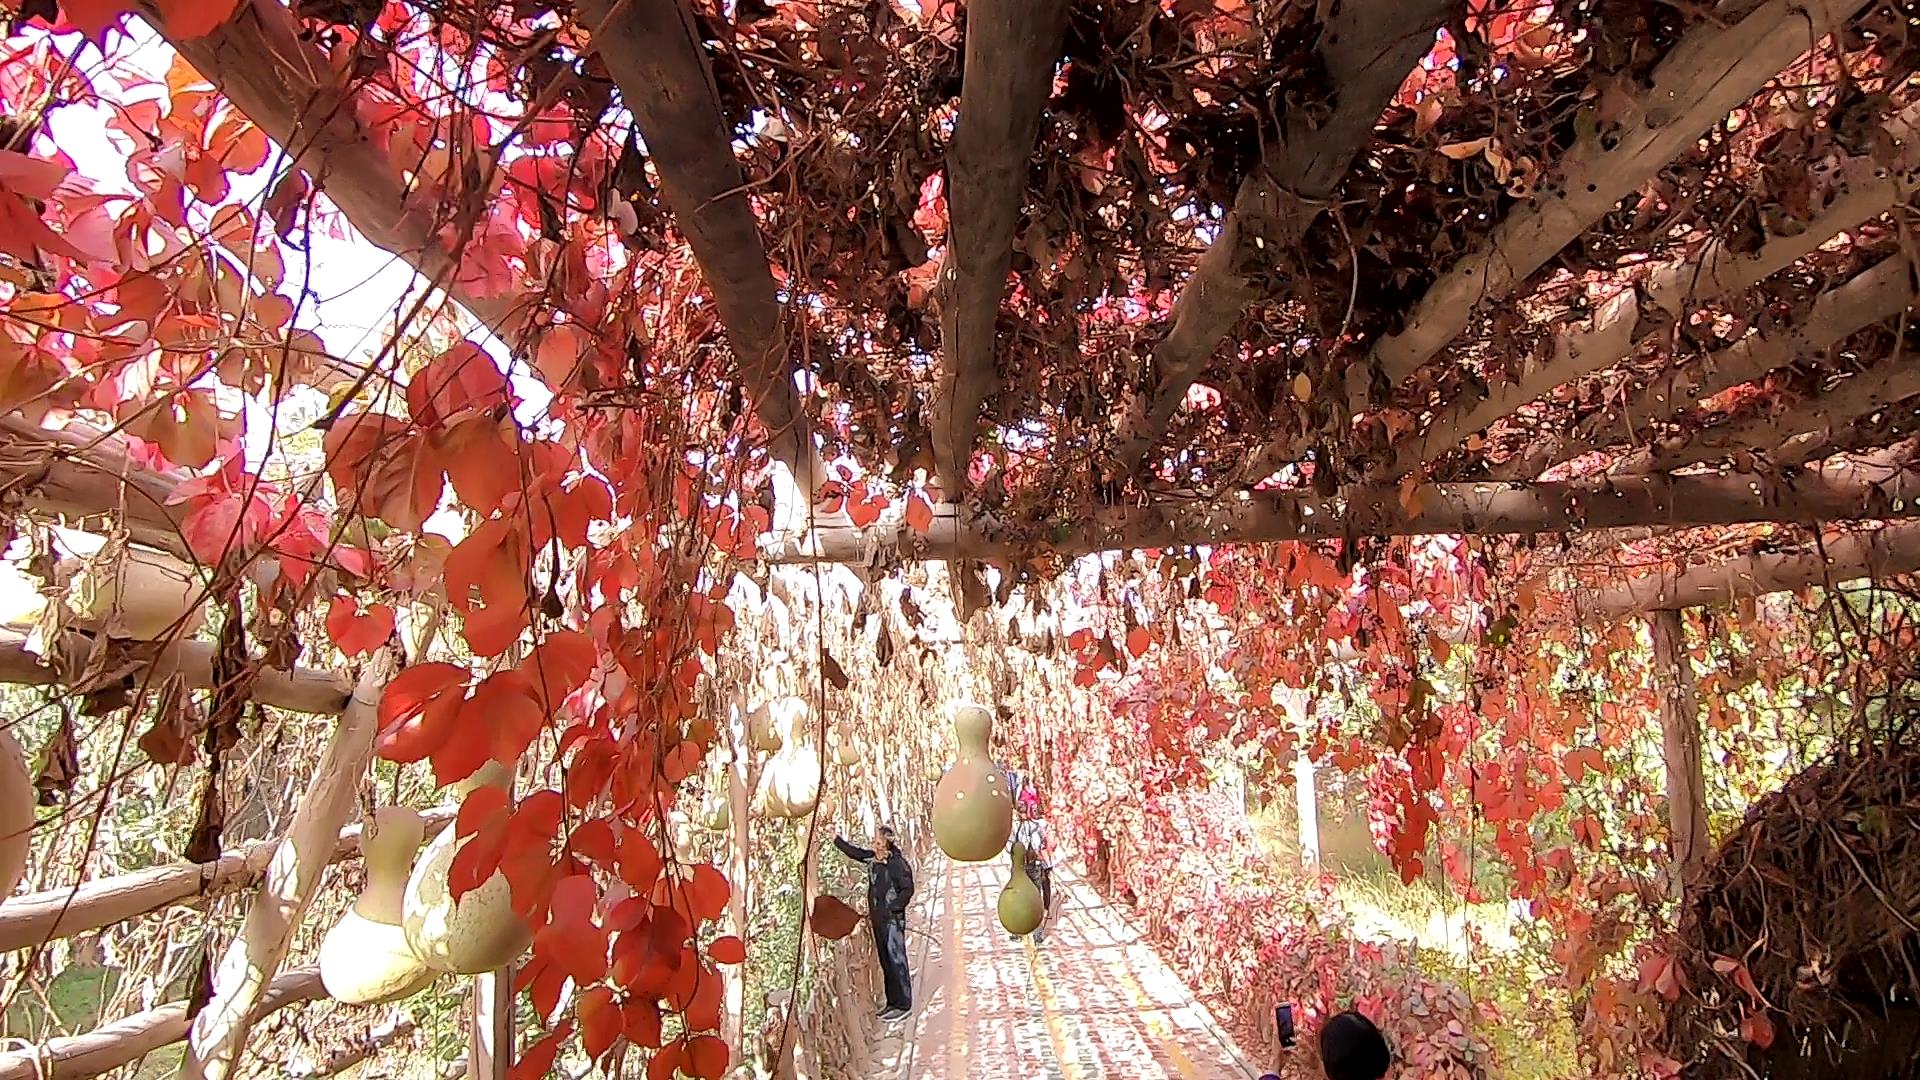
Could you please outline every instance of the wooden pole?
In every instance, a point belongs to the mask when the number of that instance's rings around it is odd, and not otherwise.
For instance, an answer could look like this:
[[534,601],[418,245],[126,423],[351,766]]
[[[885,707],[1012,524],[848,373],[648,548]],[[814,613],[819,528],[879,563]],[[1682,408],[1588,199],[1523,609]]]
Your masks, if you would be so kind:
[[1310,733],[1310,717],[1311,695],[1304,689],[1276,685],[1273,692],[1287,713],[1292,726],[1299,734],[1293,766],[1300,857],[1303,867],[1311,872],[1320,868],[1320,852],[1315,769],[1307,750]]
[[[173,1002],[102,1026],[81,1036],[52,1039],[34,1048],[0,1054],[0,1080],[76,1080],[109,1072],[186,1038],[190,1025],[187,1002]],[[326,997],[317,968],[304,968],[276,976],[249,1017],[255,1022],[271,1013],[294,1004]]]
[[1697,692],[1687,648],[1685,629],[1678,611],[1665,608],[1648,615],[1654,654],[1654,677],[1659,699],[1671,849],[1674,866],[1674,888],[1676,896],[1683,896],[1704,865],[1712,843],[1704,803],[1704,780]]
[[309,907],[341,830],[354,809],[356,790],[371,761],[379,700],[395,666],[390,650],[378,650],[366,665],[283,840],[279,843],[237,938],[228,946],[214,977],[214,997],[194,1019],[181,1075],[191,1080],[228,1080],[239,1064],[256,1009],[290,947],[291,938]]
[[[277,841],[252,841],[210,863],[175,863],[90,882],[20,896],[0,904],[0,952],[30,948],[46,942],[106,927],[178,904],[202,901],[250,886],[266,868],[279,845]],[[359,856],[361,826],[356,824],[341,830],[330,862]],[[425,811],[426,838],[431,838],[453,821],[454,811],[448,808]]]
[[1760,553],[1693,568],[1679,574],[1656,573],[1605,587],[1582,610],[1612,618],[1655,610],[1728,603],[1744,598],[1820,585],[1830,586],[1853,580],[1881,578],[1920,571],[1920,524],[1902,523],[1831,538],[1818,549],[1789,553]]

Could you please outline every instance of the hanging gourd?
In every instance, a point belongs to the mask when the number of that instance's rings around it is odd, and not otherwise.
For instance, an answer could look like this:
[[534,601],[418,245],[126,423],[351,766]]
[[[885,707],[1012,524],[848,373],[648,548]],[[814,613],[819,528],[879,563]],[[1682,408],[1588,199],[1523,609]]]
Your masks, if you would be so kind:
[[[403,902],[403,926],[408,945],[423,962],[435,970],[470,975],[500,970],[531,945],[532,931],[511,906],[509,883],[499,870],[477,888],[462,895],[456,904],[451,896],[447,877],[455,854],[466,841],[457,837],[457,830],[449,827],[437,836],[421,855],[407,880]],[[479,785],[506,786],[510,773],[491,761],[474,778],[453,787],[460,796]]]
[[731,828],[731,801],[729,787],[729,778],[725,772],[710,775],[707,787],[699,806],[699,823],[706,829],[715,833],[725,833]]
[[782,741],[777,729],[774,725],[770,703],[763,702],[748,715],[746,726],[746,737],[748,745],[755,751],[768,754],[777,753],[782,747]]
[[845,767],[849,767],[859,764],[862,760],[860,752],[853,744],[848,734],[836,728],[830,733],[830,751],[836,764]]
[[81,562],[67,585],[66,603],[73,614],[73,626],[104,632],[111,637],[140,641],[192,637],[206,622],[205,585],[190,567],[162,552],[131,546],[116,550],[111,545]]
[[10,731],[0,727],[0,897],[8,896],[23,877],[29,855],[31,831],[36,819],[37,793],[22,750]]
[[980,862],[994,858],[1004,850],[1012,829],[1013,805],[1002,770],[989,756],[993,717],[986,709],[976,705],[962,705],[955,716],[954,727],[960,758],[940,779],[935,791],[932,810],[932,829],[937,843],[950,858],[964,862]]
[[363,833],[362,848],[367,877],[366,887],[350,908],[323,939],[318,953],[322,982],[331,997],[349,1004],[377,1004],[400,1000],[421,991],[439,975],[418,958],[408,944],[403,926],[403,903],[409,864],[424,838],[424,821],[418,812],[408,807],[388,806],[375,812],[372,830]]
[[1043,895],[1026,871],[1027,851],[1023,845],[1015,844],[1012,853],[1012,877],[1003,889],[998,902],[998,913],[1001,924],[1011,934],[1024,936],[1038,930],[1044,915]]
[[811,813],[818,801],[823,774],[819,751],[802,727],[808,715],[802,703],[801,710],[786,710],[783,748],[768,764],[764,775],[763,805],[770,817],[797,818]]

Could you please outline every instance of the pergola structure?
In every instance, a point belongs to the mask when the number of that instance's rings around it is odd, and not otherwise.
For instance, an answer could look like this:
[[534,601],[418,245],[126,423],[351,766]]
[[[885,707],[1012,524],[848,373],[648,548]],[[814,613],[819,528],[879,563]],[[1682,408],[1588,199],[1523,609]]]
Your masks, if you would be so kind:
[[[861,559],[880,534],[928,557],[1002,559],[1123,547],[1436,532],[1510,533],[1904,516],[1916,383],[1900,339],[1914,291],[1906,208],[1920,172],[1904,8],[1846,0],[1679,6],[1632,2],[1508,9],[1417,0],[1375,5],[1031,3],[760,7],[637,0],[496,11],[490,46],[522,48],[528,110],[559,102],[592,138],[600,107],[630,113],[638,139],[605,184],[637,208],[635,236],[682,240],[696,264],[738,379],[776,455],[818,483],[821,458],[848,455],[902,483],[924,470],[949,497],[924,537],[892,515],[866,531],[826,515],[815,537],[769,538],[771,558]],[[321,49],[328,6],[246,3],[213,35],[174,42],[184,57],[278,142],[367,239],[411,261],[516,349],[534,349],[555,297],[479,288],[455,270],[481,209],[473,191],[426,204],[365,120],[391,74],[342,73]],[[12,465],[53,509],[100,509],[102,463],[80,464],[14,420]],[[165,547],[165,478],[142,476],[128,517]],[[1835,457],[1871,450],[1870,467]]]
[[[804,528],[727,552],[786,562],[873,560],[878,552],[1043,573],[1064,557],[1116,549],[1447,534],[1576,536],[1587,545],[1699,526],[1785,526],[1714,565],[1612,583],[1594,608],[1603,617],[1649,612],[1662,672],[1675,855],[1686,869],[1706,855],[1698,734],[1678,606],[1920,568],[1913,524],[1920,491],[1920,386],[1907,319],[1917,291],[1912,195],[1920,188],[1920,12],[1901,0],[1576,0],[1511,6],[1472,0],[720,0],[442,0],[414,3],[242,0],[209,32],[181,32],[180,3],[144,0],[137,7],[191,67],[288,156],[259,218],[285,239],[321,192],[366,240],[413,264],[553,389],[575,430],[563,474],[657,436],[636,415],[677,407],[723,437],[647,463],[753,474],[712,500],[735,510],[780,464],[815,498]],[[386,654],[351,687],[333,674],[200,641],[116,645],[80,629],[49,643],[0,638],[0,678],[111,692],[134,666],[237,699],[343,718],[283,847],[332,854],[370,748]],[[213,568],[237,617],[241,557],[199,559],[181,492],[206,473],[149,467],[152,448],[107,429],[102,398],[61,400],[80,369],[0,414],[0,488],[10,510],[62,522],[108,518],[135,543]],[[310,974],[272,979],[317,882],[317,863],[276,857],[191,1040],[199,1074],[226,1076],[258,1011],[315,991]],[[475,659],[516,651],[533,618],[476,633],[481,614],[536,605],[530,557],[485,579],[511,602],[454,595]],[[77,924],[100,925],[170,901],[190,876],[182,869],[128,908],[91,895]],[[14,937],[71,932],[43,900],[0,915]],[[126,272],[110,301],[68,298],[76,321],[120,318],[141,274]],[[587,646],[587,667],[644,669],[625,635]],[[832,507],[856,484],[890,504],[860,523]],[[437,400],[408,388],[409,416],[367,436],[426,427]],[[147,1018],[144,1039],[179,1039],[188,1020],[171,1006]],[[341,491],[360,458],[331,473],[340,517],[380,516]],[[506,538],[504,488],[466,506]],[[391,363],[336,371],[353,387],[399,382]],[[442,462],[428,462],[425,495],[403,534],[439,505]],[[478,1035],[474,1073],[498,1076],[504,1063]],[[623,515],[641,498],[612,477]],[[46,424],[49,401],[81,422]],[[545,600],[564,575],[556,544]],[[536,456],[511,423],[511,453]]]

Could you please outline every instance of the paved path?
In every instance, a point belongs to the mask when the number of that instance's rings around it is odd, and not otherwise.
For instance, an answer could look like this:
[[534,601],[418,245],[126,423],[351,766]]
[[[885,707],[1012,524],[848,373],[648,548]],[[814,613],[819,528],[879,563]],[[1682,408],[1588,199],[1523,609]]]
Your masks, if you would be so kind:
[[1140,935],[1085,886],[1063,871],[1055,872],[1059,909],[1044,945],[1010,938],[998,924],[996,903],[1008,866],[1003,862],[925,867],[922,890],[927,902],[917,905],[910,942],[917,1006],[904,1040],[887,1055],[896,1067],[885,1074],[888,1080],[958,1080],[1005,1077],[1028,1080],[1249,1080],[1253,1075],[1210,1016]]

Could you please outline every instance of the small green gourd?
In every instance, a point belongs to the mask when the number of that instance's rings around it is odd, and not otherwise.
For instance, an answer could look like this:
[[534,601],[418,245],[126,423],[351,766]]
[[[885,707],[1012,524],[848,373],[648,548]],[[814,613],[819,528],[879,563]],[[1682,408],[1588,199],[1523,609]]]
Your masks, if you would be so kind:
[[1001,924],[1011,934],[1024,936],[1038,930],[1044,915],[1043,895],[1026,871],[1027,852],[1024,846],[1016,844],[1012,852],[1012,876],[1003,889],[998,901],[998,913]]
[[388,806],[375,812],[371,830],[363,832],[362,849],[367,878],[365,889],[322,941],[318,954],[322,982],[331,997],[349,1004],[377,1004],[400,1000],[420,992],[438,975],[411,951],[402,925],[403,899],[409,864],[424,837],[424,822],[419,812],[404,806]]

